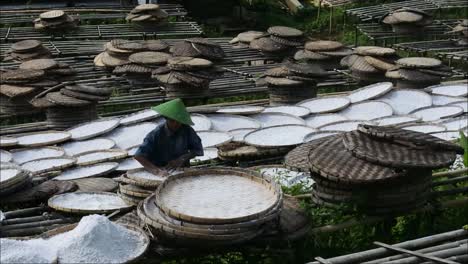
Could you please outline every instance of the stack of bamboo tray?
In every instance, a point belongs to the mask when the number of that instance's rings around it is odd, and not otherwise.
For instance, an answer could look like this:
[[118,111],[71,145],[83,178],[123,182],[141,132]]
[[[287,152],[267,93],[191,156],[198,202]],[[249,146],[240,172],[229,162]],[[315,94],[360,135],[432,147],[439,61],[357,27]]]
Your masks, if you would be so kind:
[[39,30],[56,31],[62,32],[76,28],[78,26],[79,20],[67,15],[64,11],[60,10],[54,10],[42,13],[41,13],[38,18],[34,20],[34,28]]
[[281,105],[294,104],[307,99],[315,97],[317,93],[316,84],[320,79],[328,75],[328,73],[319,66],[309,64],[287,63],[282,66],[268,70],[264,73],[265,79],[268,85],[270,101],[270,105],[274,106]]
[[[170,46],[167,43],[161,40],[130,40],[114,39],[104,44],[104,52],[97,55],[94,59],[94,64],[99,67],[105,67],[111,69],[121,66],[132,65],[134,66],[138,64],[130,63],[129,58],[133,53],[149,51],[156,52],[166,52]],[[128,73],[138,73],[143,73],[139,70],[128,69]],[[117,73],[127,73],[127,72],[121,69],[122,72]]]
[[203,58],[211,60],[220,60],[224,58],[225,54],[223,50],[220,45],[211,41],[207,39],[201,38],[190,38],[178,42],[173,45],[170,50],[174,56],[183,57],[194,57]]
[[424,30],[424,27],[430,25],[433,21],[432,15],[423,11],[422,10],[408,7],[404,7],[399,9],[392,11],[385,15],[381,19],[382,23],[387,25],[391,25],[394,32],[401,34],[412,34],[416,33],[419,34],[423,34]]
[[421,89],[433,85],[440,84],[442,78],[452,76],[452,70],[450,67],[443,65],[441,61],[437,59],[424,57],[409,57],[397,60],[396,63],[397,67],[390,69],[386,72],[386,77],[395,81],[396,81],[396,88],[410,88]]
[[429,197],[431,189],[431,170],[446,167],[453,163],[457,153],[463,153],[463,149],[457,145],[422,133],[404,130],[392,127],[379,127],[367,125],[359,125],[358,130],[310,142],[308,146],[308,161],[312,178],[316,181],[312,193],[312,200],[317,204],[334,207],[343,204],[350,205],[369,214],[388,214],[408,211],[424,205]]
[[258,50],[266,55],[271,55],[275,56],[284,55],[288,55],[295,51],[296,47],[303,45],[304,39],[304,33],[298,29],[282,26],[274,26],[267,29],[267,34],[260,36],[255,36],[253,40],[250,41],[250,48],[253,49]]
[[142,26],[146,27],[151,26],[160,26],[166,24],[169,16],[167,12],[161,9],[159,5],[155,4],[144,4],[136,6],[134,9],[133,8],[130,12],[126,17],[126,20],[138,26]]
[[317,41],[310,41],[305,43],[304,49],[296,52],[293,58],[298,61],[302,61],[313,64],[316,64],[327,70],[332,70],[340,67],[340,62],[343,57],[347,56],[352,54],[352,50],[341,43],[334,41],[319,40]]
[[20,64],[18,69],[2,72],[0,78],[0,112],[8,114],[20,115],[38,112],[39,110],[35,108],[28,102],[40,93],[47,87],[57,85],[59,81],[66,80],[69,76],[74,74],[74,70],[68,65],[63,63],[59,63],[52,59],[31,59]]
[[247,48],[249,47],[251,42],[256,39],[265,36],[266,34],[265,32],[257,31],[247,31],[245,32],[239,33],[236,37],[232,39],[229,43],[234,45],[240,48]]
[[189,245],[197,247],[238,244],[248,241],[262,234],[268,224],[278,224],[279,214],[282,207],[282,192],[280,186],[275,183],[270,178],[266,178],[255,172],[247,170],[228,168],[214,168],[210,169],[189,170],[171,177],[158,187],[155,194],[147,198],[138,206],[138,214],[143,221],[151,227],[161,240],[170,243],[181,245]]
[[468,46],[468,19],[461,20],[459,24],[455,26],[451,32],[455,32],[460,33],[460,38],[457,42],[457,45],[462,46]]
[[19,61],[25,61],[33,59],[47,58],[51,58],[51,52],[47,48],[43,46],[41,41],[37,40],[24,40],[15,43],[11,46],[11,50],[7,53],[7,57],[5,60],[11,59]]
[[353,54],[344,57],[341,61],[341,65],[350,69],[353,77],[364,82],[377,82],[384,81],[386,71],[395,67],[394,61],[398,58],[394,49],[384,47],[372,46],[361,46],[355,48]]
[[192,96],[206,96],[209,91],[209,85],[211,81],[219,77],[223,74],[223,70],[217,67],[210,61],[202,58],[184,57],[173,57],[168,60],[167,67],[162,67],[153,71],[152,76],[153,78],[158,80],[165,89],[167,97],[171,97],[184,98]]
[[116,179],[116,180],[120,182],[119,187],[119,196],[129,204],[137,205],[141,201],[152,194],[153,194],[156,189],[167,177],[163,176],[156,175],[149,172],[144,169],[133,169],[135,170],[130,170],[122,176]]
[[32,101],[33,105],[38,108],[46,109],[46,112],[48,127],[58,129],[65,129],[80,123],[87,122],[98,118],[97,109],[96,109],[98,101],[106,101],[110,96],[113,90],[109,89],[99,88],[87,85],[79,84],[68,85],[56,92],[49,92],[42,97],[36,98]]

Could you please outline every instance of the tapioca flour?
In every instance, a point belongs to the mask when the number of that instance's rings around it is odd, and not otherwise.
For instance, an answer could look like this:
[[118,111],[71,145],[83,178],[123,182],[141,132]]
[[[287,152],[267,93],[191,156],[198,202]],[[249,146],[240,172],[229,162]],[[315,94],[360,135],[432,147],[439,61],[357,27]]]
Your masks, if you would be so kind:
[[144,252],[146,246],[143,239],[135,232],[117,224],[113,223],[104,216],[96,215],[91,215],[83,218],[76,227],[71,231],[54,236],[48,239],[36,239],[24,241],[20,241],[8,239],[0,239],[2,250],[1,259],[0,263],[54,263],[56,259],[61,263],[122,263],[130,260],[140,255]]

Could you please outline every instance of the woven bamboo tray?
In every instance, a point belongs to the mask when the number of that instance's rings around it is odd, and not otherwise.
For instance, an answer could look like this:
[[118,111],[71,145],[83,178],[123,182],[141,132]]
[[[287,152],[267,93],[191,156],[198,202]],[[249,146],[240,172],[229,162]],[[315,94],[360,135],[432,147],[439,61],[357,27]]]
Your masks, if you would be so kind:
[[329,124],[348,120],[347,118],[340,114],[336,113],[330,113],[326,114],[321,114],[311,115],[303,119],[306,121],[306,125],[311,126],[309,127],[317,128]]
[[13,157],[11,153],[7,151],[3,150],[0,149],[0,162],[6,163],[12,161]]
[[212,124],[210,119],[207,117],[203,115],[199,114],[191,114],[190,116],[194,124],[192,127],[195,131],[204,131],[209,130],[212,128]]
[[268,107],[263,110],[263,113],[280,113],[287,114],[299,117],[303,117],[308,115],[310,114],[310,110],[308,108],[300,106],[290,105],[284,105],[286,106],[282,106]]
[[[77,165],[81,165],[82,166],[111,161],[122,159],[128,156],[128,154],[126,151],[118,149],[104,149],[106,150],[101,150],[85,152],[80,154],[76,156],[77,161]],[[101,157],[98,156],[101,155]]]
[[106,175],[112,172],[118,167],[118,163],[109,162],[107,163],[102,163],[84,166],[80,166],[63,171],[59,176],[54,178],[54,180],[72,180],[90,177],[97,177]]
[[146,109],[141,111],[127,115],[121,118],[120,120],[120,124],[125,126],[135,124],[141,122],[150,120],[158,118],[160,116],[158,113],[151,109]]
[[466,84],[441,84],[443,85],[438,85],[432,86],[425,88],[425,91],[429,92],[433,94],[443,95],[450,96],[457,96],[466,97],[468,94],[468,89]]
[[[22,167],[27,170],[31,171],[32,174],[35,175],[46,172],[60,170],[70,167],[76,164],[77,160],[75,158],[69,157],[60,157],[56,158],[49,158],[39,159],[22,164]],[[50,163],[46,166],[42,163],[46,162]],[[60,163],[54,163],[52,164],[53,161],[58,162],[60,161]]]
[[[149,237],[145,231],[144,231],[140,228],[134,225],[124,224],[119,224],[121,223],[118,224],[130,230],[137,232],[143,241],[143,247],[141,248],[144,248],[140,254],[132,259],[130,259],[122,263],[138,263],[142,256],[144,256],[148,249],[150,244],[150,240]],[[38,236],[37,237],[37,238],[48,239],[54,236],[73,230],[78,224],[78,223],[74,224],[71,224],[47,231]]]
[[200,138],[202,142],[203,148],[215,147],[220,146],[227,143],[231,141],[233,137],[229,134],[225,132],[211,131],[198,131],[197,134]]
[[296,105],[303,106],[309,108],[312,114],[325,113],[336,112],[343,109],[347,107],[351,102],[348,98],[344,97],[328,96],[329,97],[325,97],[310,99],[300,102]]
[[201,247],[207,246],[240,244],[240,243],[251,240],[260,235],[263,231],[262,227],[252,232],[246,232],[238,234],[230,234],[218,235],[197,233],[179,230],[171,228],[168,226],[152,221],[141,211],[143,210],[138,210],[139,216],[146,222],[150,222],[155,231],[161,238],[165,240],[167,239],[171,242],[176,244],[187,245],[191,245]]
[[430,95],[420,90],[412,89],[396,89],[391,91],[378,99],[390,105],[393,109],[395,115],[407,115],[412,111],[419,108],[430,106],[432,105],[432,99]]
[[71,135],[71,139],[76,140],[83,140],[95,137],[106,133],[111,131],[115,128],[120,125],[120,120],[116,118],[108,118],[104,119],[100,119],[90,122],[82,123],[67,130]]
[[367,120],[367,121],[378,118],[389,116],[393,115],[393,110],[391,106],[385,102],[377,101],[364,101],[357,103],[355,103],[338,113],[351,120]]
[[261,114],[256,114],[252,116],[252,118],[258,121],[262,124],[262,128],[270,127],[280,125],[305,125],[305,121],[301,118],[293,115],[282,113],[259,113]]
[[283,147],[299,145],[303,142],[303,138],[308,134],[316,131],[316,129],[302,125],[278,125],[260,129],[249,133],[243,138],[246,144],[258,147],[270,147],[268,148],[277,147]]
[[[13,155],[13,160],[18,164],[23,164],[27,162],[45,158],[62,157],[66,154],[65,153],[64,149],[60,147],[46,146],[47,147],[29,148],[14,149],[9,152]],[[29,157],[27,158],[22,155],[28,155],[26,154],[30,153]]]
[[136,186],[151,187],[155,187],[159,186],[162,182],[166,180],[168,177],[161,176],[155,175],[147,171],[144,168],[142,169],[131,170],[126,173],[126,177],[134,182]]
[[122,212],[131,210],[134,205],[128,205],[118,207],[102,209],[98,209],[80,208],[81,209],[74,208],[70,208],[64,207],[60,205],[59,201],[62,197],[72,195],[92,195],[109,196],[113,198],[117,198],[121,199],[117,194],[105,192],[78,192],[74,193],[70,193],[58,195],[53,197],[48,200],[48,206],[56,210],[70,213],[83,214],[104,214],[111,213],[119,209]]
[[125,202],[134,206],[136,206],[144,199],[140,197],[135,197],[133,196],[121,193],[120,190],[117,193],[119,197],[121,197]]
[[230,107],[226,107],[216,110],[218,111],[215,112],[224,114],[241,115],[250,115],[254,114],[261,113],[265,108],[261,106],[234,106]]
[[360,124],[367,124],[372,125],[376,124],[372,121],[354,120],[344,120],[346,121],[341,121],[330,123],[322,126],[316,127],[321,131],[342,131],[344,132],[356,130]]
[[453,105],[447,105],[443,106],[431,106],[417,109],[409,113],[410,114],[414,115],[422,119],[422,121],[436,121],[442,119],[451,117],[455,117],[464,113],[464,109],[460,107]]
[[400,125],[416,122],[420,120],[418,117],[410,115],[395,115],[391,116],[379,118],[372,120],[374,122],[378,125],[381,126]]
[[287,153],[290,149],[289,147],[271,148],[260,148],[252,146],[244,145],[242,143],[238,144],[232,148],[227,147],[229,146],[218,148],[218,157],[223,160],[233,160],[237,161],[246,160],[253,160],[271,157],[281,156]]
[[305,143],[327,137],[343,133],[343,131],[316,131],[318,132],[313,132],[309,134],[306,135],[303,140],[303,143]]
[[381,83],[377,83],[369,85],[353,91],[348,94],[346,98],[350,99],[351,103],[355,103],[372,99],[377,98],[389,92],[393,89],[393,84],[390,82],[379,82]]
[[[33,147],[51,145],[63,142],[71,138],[71,134],[67,132],[61,131],[45,131],[43,132],[38,132],[23,134],[22,135],[17,137],[18,143],[18,145],[25,147]],[[47,138],[47,135],[56,135],[48,140],[44,139]],[[32,136],[35,136],[35,140],[31,139]]]
[[105,138],[97,138],[88,140],[80,141],[73,141],[65,143],[60,146],[61,147],[65,150],[66,154],[70,156],[74,156],[87,152],[92,151],[96,151],[106,149],[111,149],[115,146],[115,142],[109,139]]
[[[155,200],[155,195],[151,195],[145,199],[145,200],[142,204],[143,213],[144,211],[147,216],[155,221],[160,221],[163,223],[168,223],[178,228],[184,227],[191,228],[199,232],[206,233],[206,230],[213,231],[217,230],[218,231],[230,233],[235,232],[243,232],[249,230],[257,229],[264,224],[268,222],[273,221],[279,216],[280,210],[282,207],[282,203],[278,203],[269,213],[262,217],[255,219],[247,221],[235,223],[227,224],[200,224],[194,223],[187,221],[179,220],[171,217],[163,213],[157,206]],[[159,212],[155,216],[154,218],[152,212],[155,210]]]
[[118,188],[118,184],[113,179],[107,178],[85,178],[81,179],[73,180],[71,182],[77,183],[78,187],[78,191],[85,192],[113,192]]
[[119,189],[120,193],[130,196],[145,198],[152,194],[153,192],[146,190],[135,185],[127,184],[119,184]]
[[10,147],[14,146],[18,144],[18,140],[15,138],[7,136],[1,136],[0,139],[0,147]]
[[[197,223],[209,223],[214,224],[233,223],[255,219],[264,215],[281,202],[281,197],[282,193],[280,187],[269,179],[259,175],[254,172],[250,172],[239,170],[216,168],[213,169],[199,170],[191,170],[173,176],[169,178],[160,185],[156,191],[156,202],[159,208],[169,216],[179,219]],[[250,181],[253,189],[258,189],[257,195],[261,194],[260,190],[262,189],[264,194],[268,194],[268,200],[264,197],[261,204],[257,204],[257,209],[241,214],[237,211],[228,215],[224,215],[216,213],[217,216],[211,217],[202,216],[198,210],[197,215],[193,215],[193,210],[186,211],[178,209],[169,204],[173,203],[177,204],[176,200],[168,200],[164,197],[169,194],[167,190],[173,191],[172,186],[177,186],[180,182],[193,183],[195,184],[204,178],[212,180],[207,175],[213,177],[218,183],[232,191],[234,186],[230,179],[221,175],[234,175],[238,177],[238,182],[242,181],[246,184]],[[232,211],[232,200],[225,200],[227,189],[222,192],[223,196],[218,198],[212,197],[209,199],[214,199],[219,202],[224,202],[224,208],[228,208]],[[237,206],[241,205],[241,200],[250,205],[255,198],[251,197],[247,200],[244,200],[248,197],[238,197],[236,201]],[[215,195],[220,190],[210,185],[210,189],[214,191]],[[231,197],[240,195],[239,191],[231,192]],[[193,193],[193,187],[185,190]],[[216,210],[222,208],[217,202]],[[184,192],[184,185],[180,185],[182,188],[181,192]],[[247,186],[243,186],[243,191]],[[207,213],[212,215],[212,212]]]
[[228,131],[241,128],[253,128],[257,129],[261,127],[261,123],[254,119],[248,117],[236,115],[226,114],[211,114],[206,117],[210,118],[212,125],[212,129],[218,131]]
[[309,163],[308,156],[310,149],[315,148],[325,140],[327,138],[320,138],[322,139],[315,140],[301,145],[290,151],[285,157],[285,164],[286,168],[293,170],[305,172],[309,172]]
[[245,135],[255,130],[257,130],[253,128],[242,128],[240,129],[236,129],[229,131],[229,133],[233,138],[232,137],[232,142],[236,143],[240,143],[244,142],[244,139]]

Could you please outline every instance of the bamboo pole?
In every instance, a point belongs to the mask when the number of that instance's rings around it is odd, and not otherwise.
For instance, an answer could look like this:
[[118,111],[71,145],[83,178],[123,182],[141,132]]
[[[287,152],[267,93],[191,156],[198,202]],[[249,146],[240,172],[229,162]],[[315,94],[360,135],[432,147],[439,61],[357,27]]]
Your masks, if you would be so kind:
[[0,232],[2,233],[5,231],[16,229],[30,228],[43,226],[47,226],[57,224],[61,224],[72,223],[76,221],[76,219],[74,218],[60,218],[62,219],[57,219],[49,220],[34,222],[18,224],[4,226],[0,227]]
[[468,180],[468,175],[466,176],[462,176],[449,179],[446,180],[436,181],[432,183],[432,187],[444,185],[456,183]]
[[[468,252],[468,244],[464,244],[460,246],[459,247],[430,253],[426,255],[441,258],[447,258],[456,255],[460,255],[465,253]],[[393,261],[387,262],[385,263],[387,264],[411,264],[420,263],[420,258],[414,256],[406,258]]]
[[54,225],[46,226],[42,226],[30,228],[17,229],[1,232],[2,237],[20,237],[37,235],[50,230],[66,225],[64,224],[56,224]]
[[46,207],[44,206],[38,206],[40,207],[29,208],[16,210],[14,211],[4,212],[5,219],[17,218],[27,216],[31,216],[40,213],[44,212],[46,209]]
[[438,178],[436,177],[450,177],[462,175],[467,175],[468,173],[468,168],[465,168],[461,169],[452,171],[448,171],[444,172],[435,173],[431,176]]

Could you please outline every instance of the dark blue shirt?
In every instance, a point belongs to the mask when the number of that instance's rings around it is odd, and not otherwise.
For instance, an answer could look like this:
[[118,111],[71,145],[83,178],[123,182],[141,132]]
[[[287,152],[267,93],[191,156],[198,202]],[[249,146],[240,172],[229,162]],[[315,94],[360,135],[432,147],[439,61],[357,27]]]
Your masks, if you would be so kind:
[[197,156],[203,156],[203,149],[201,140],[191,126],[183,125],[175,132],[170,131],[165,123],[160,125],[152,131],[146,136],[142,145],[138,149],[135,156],[142,156],[152,163],[157,166],[166,166],[169,161],[176,159],[183,155],[188,153],[189,151],[193,153]]

